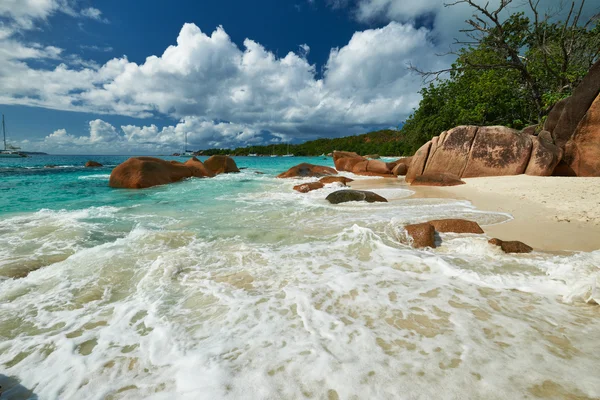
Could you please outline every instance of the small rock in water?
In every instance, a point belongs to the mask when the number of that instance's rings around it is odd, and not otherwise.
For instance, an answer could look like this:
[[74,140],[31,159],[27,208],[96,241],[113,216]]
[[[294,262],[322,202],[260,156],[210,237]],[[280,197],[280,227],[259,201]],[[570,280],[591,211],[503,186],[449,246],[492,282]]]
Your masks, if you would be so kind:
[[453,233],[464,233],[483,234],[484,232],[477,222],[467,220],[459,219],[443,219],[441,220],[435,220],[429,221],[429,224],[433,225],[436,231],[444,233],[452,232]]
[[100,167],[104,166],[102,164],[92,160],[90,160],[85,163],[85,167]]
[[307,183],[299,185],[293,187],[293,189],[302,193],[307,193],[313,190],[315,190],[320,189],[324,187],[323,183],[319,182],[309,182],[311,183]]
[[47,164],[49,165],[45,165],[44,168],[56,168],[57,166],[53,164]]
[[489,244],[500,246],[503,252],[508,253],[530,253],[533,249],[533,248],[520,241],[504,241],[497,238],[493,238],[488,241]]
[[435,228],[429,223],[421,223],[419,224],[413,224],[405,226],[406,231],[413,241],[412,246],[416,248],[429,247],[435,248]]
[[330,203],[335,204],[354,201],[365,201],[370,203],[375,202],[387,202],[387,200],[381,196],[369,191],[351,190],[341,190],[329,194],[326,198]]

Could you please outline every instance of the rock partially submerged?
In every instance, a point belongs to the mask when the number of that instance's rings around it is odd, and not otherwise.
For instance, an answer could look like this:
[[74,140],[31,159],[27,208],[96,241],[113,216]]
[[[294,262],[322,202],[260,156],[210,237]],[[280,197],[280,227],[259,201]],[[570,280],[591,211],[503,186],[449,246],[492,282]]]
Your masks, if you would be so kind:
[[86,168],[96,167],[100,167],[104,166],[102,164],[92,160],[90,160],[86,162],[85,165]]
[[109,186],[115,188],[120,188],[139,189],[176,182],[186,178],[195,177],[212,177],[215,175],[211,170],[207,169],[205,165],[195,157],[183,163],[176,161],[167,161],[162,159],[151,157],[133,157],[119,165],[112,171],[109,181]]
[[497,238],[493,238],[488,241],[492,245],[500,246],[503,252],[508,253],[530,253],[533,249],[533,248],[520,241],[504,241]]
[[324,184],[318,181],[316,182],[312,182],[294,186],[293,189],[299,192],[303,193],[307,193],[313,190],[315,190],[320,189],[324,187]]
[[192,177],[214,177],[215,173],[206,167],[200,160],[195,157],[192,157],[183,164],[189,168],[192,173]]
[[484,232],[477,222],[461,219],[442,219],[440,220],[434,220],[422,223],[406,225],[405,229],[409,237],[412,238],[412,246],[416,248],[427,247],[435,248],[435,232],[446,233],[457,233],[462,234],[466,233],[475,234],[483,234]]
[[417,248],[429,247],[434,248],[436,247],[435,242],[435,228],[431,224],[427,223],[422,223],[418,224],[405,225],[405,229],[407,233],[412,240],[412,247]]
[[387,202],[387,200],[381,196],[369,191],[353,190],[340,190],[329,194],[326,198],[326,200],[333,204],[337,204],[346,202],[359,201],[363,201],[371,203],[374,202]]
[[157,158],[149,157],[135,157],[129,159],[116,167],[111,174],[109,182],[109,186],[115,188],[130,188],[139,189],[176,182],[192,176],[191,169],[181,163],[174,161],[168,161]]
[[319,165],[315,165],[307,163],[302,163],[291,168],[287,171],[278,175],[277,178],[283,178],[306,177],[320,177],[332,175],[337,175],[338,172],[334,169],[329,167]]
[[213,155],[204,162],[204,165],[216,175],[224,173],[239,173],[240,171],[237,166],[235,162],[231,157],[222,155]]

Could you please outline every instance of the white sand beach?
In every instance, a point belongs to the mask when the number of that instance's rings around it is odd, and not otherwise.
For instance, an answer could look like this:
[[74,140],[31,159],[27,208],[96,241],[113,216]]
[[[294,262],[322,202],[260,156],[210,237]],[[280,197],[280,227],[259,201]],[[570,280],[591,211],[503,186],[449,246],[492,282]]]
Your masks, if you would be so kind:
[[449,187],[433,187],[409,186],[401,179],[377,179],[352,182],[351,187],[359,189],[391,187],[395,186],[409,188],[415,192],[414,197],[466,199],[480,210],[505,212],[512,215],[514,219],[502,224],[483,226],[484,231],[490,236],[506,240],[521,240],[538,250],[551,251],[592,251],[600,249],[600,178],[564,177],[539,177],[520,175],[518,176],[507,176],[464,179],[465,185]]

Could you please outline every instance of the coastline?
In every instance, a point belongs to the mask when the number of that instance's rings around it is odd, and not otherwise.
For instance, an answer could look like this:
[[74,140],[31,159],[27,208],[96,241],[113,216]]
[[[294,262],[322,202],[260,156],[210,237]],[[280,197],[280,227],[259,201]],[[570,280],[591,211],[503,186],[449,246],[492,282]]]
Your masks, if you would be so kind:
[[508,213],[513,216],[512,220],[499,224],[481,226],[487,235],[505,240],[519,240],[539,250],[549,252],[580,251],[588,252],[600,249],[600,178],[562,177],[537,177],[521,175],[464,179],[465,185],[442,187],[411,186],[405,183],[403,179],[378,179],[354,181],[348,185],[355,189],[402,188],[416,192],[408,198],[448,198],[470,201],[478,210]]

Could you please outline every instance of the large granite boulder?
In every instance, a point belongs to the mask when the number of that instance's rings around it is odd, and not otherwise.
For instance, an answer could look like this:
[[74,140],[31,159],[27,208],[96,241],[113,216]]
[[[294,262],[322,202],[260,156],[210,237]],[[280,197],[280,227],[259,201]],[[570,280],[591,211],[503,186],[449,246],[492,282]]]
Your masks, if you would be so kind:
[[409,167],[408,171],[405,177],[405,182],[411,183],[418,176],[422,175],[428,158],[432,143],[433,142],[429,141],[420,147],[412,157],[411,163]]
[[525,170],[525,174],[535,176],[551,176],[557,165],[561,159],[563,153],[562,149],[546,139],[550,132],[542,131],[539,136],[531,137],[532,143],[532,150],[529,162]]
[[469,159],[463,173],[459,176],[463,178],[489,176],[516,175],[524,173],[530,158],[532,146],[532,141],[531,136],[509,128],[500,126],[493,126],[491,127],[480,127],[478,128],[470,150]]
[[329,194],[326,198],[326,200],[333,204],[337,204],[346,202],[359,201],[363,201],[371,203],[374,202],[387,202],[387,200],[381,196],[369,191],[351,190],[340,190]]
[[211,170],[206,167],[198,158],[192,157],[183,164],[189,168],[191,172],[193,177],[200,177],[198,178],[207,177],[214,177],[215,173]]
[[335,167],[338,171],[345,171],[352,172],[354,166],[358,163],[362,161],[366,161],[367,159],[353,152],[339,151],[334,151],[333,156]]
[[512,129],[500,126],[481,127],[471,126],[460,126],[444,132],[421,147],[414,155],[406,177],[407,183],[412,183],[419,176],[424,175],[435,177],[441,174],[448,174],[457,178],[510,175],[516,175],[524,173],[529,163],[534,136]]
[[[545,126],[545,129],[551,132],[554,140],[554,143],[560,147],[564,147],[568,141],[572,138],[580,122],[600,92],[600,60],[593,65],[588,73],[574,90],[570,98],[563,102],[561,112],[554,128],[548,122]],[[547,119],[555,119],[555,113],[553,109]]]
[[577,176],[592,177],[596,177],[600,176],[600,95],[598,95],[579,123],[572,137],[567,143],[565,147],[565,151],[564,160],[570,167]]
[[236,173],[240,172],[235,162],[231,157],[222,155],[213,155],[204,162],[204,166],[216,174],[229,173]]
[[181,163],[175,161],[171,162],[153,157],[135,157],[129,159],[116,167],[111,173],[109,181],[109,186],[115,188],[128,188],[137,189],[144,188],[176,182],[192,176],[192,171],[188,167]]
[[427,162],[424,169],[423,174],[428,174],[449,173],[461,178],[470,158],[471,149],[475,136],[478,131],[478,127],[474,126],[458,126],[448,131],[444,132],[438,137],[433,137],[430,152]]
[[[543,130],[545,131],[552,132],[555,128],[562,113],[570,98],[566,98],[559,101],[553,106],[548,115],[544,123]],[[552,143],[554,140],[552,138]]]
[[283,178],[306,177],[321,177],[331,175],[337,175],[338,172],[334,169],[329,167],[319,165],[315,165],[307,163],[302,163],[289,169],[289,170],[278,175],[277,178]]
[[405,229],[408,235],[412,240],[412,247],[419,248],[428,247],[435,248],[435,229],[432,224],[426,223],[416,224],[406,225]]

